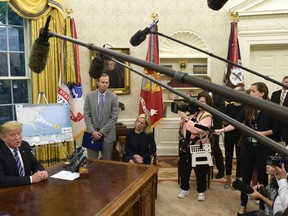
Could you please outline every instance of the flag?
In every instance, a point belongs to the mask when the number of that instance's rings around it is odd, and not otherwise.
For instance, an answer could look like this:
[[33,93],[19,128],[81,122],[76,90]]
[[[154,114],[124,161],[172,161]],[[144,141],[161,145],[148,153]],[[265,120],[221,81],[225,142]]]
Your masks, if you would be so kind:
[[[65,103],[69,105],[70,109],[70,118],[72,123],[73,139],[76,140],[81,137],[86,129],[86,126],[84,120],[84,114],[83,110],[84,104],[83,92],[81,82],[80,70],[79,51],[77,44],[73,44],[69,42],[63,42],[62,59],[62,68],[59,77],[57,96],[57,103]],[[77,39],[77,36],[75,22],[73,18],[67,17],[65,24],[65,35],[69,36],[73,38]]]
[[[144,113],[150,116],[151,122],[151,127],[154,128],[157,124],[161,122],[163,118],[163,109],[162,88],[158,84],[143,77],[142,82],[140,96],[139,110],[139,114]],[[150,34],[148,49],[146,56],[146,61],[159,65],[159,53],[158,34]],[[144,68],[144,74],[149,76],[160,81],[161,79],[160,74],[154,71]],[[151,31],[157,32],[157,23],[152,27]]]
[[[241,65],[241,60],[240,49],[238,40],[237,27],[237,23],[238,22],[235,21],[231,22],[231,29],[228,47],[227,61],[228,60],[234,63]],[[227,86],[227,87],[234,88],[240,84],[244,85],[244,74],[242,69],[238,67],[231,64],[227,64],[225,68],[223,80],[223,84]]]

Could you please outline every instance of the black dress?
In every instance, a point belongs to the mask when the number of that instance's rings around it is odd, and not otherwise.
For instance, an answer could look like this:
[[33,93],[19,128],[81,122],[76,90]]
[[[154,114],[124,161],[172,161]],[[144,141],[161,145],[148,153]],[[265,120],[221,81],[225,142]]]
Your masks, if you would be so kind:
[[156,146],[154,138],[154,133],[146,134],[144,132],[138,133],[136,133],[134,128],[130,128],[132,129],[128,129],[126,136],[125,150],[124,161],[128,163],[130,159],[135,159],[132,157],[136,154],[140,155],[143,159],[143,163],[146,164],[150,164],[151,160],[151,155],[153,155],[156,151]]

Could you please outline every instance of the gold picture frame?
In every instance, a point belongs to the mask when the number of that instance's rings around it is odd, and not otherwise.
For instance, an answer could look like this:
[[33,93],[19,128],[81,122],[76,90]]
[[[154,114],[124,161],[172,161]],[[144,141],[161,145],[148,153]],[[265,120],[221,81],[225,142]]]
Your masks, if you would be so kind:
[[[109,90],[113,92],[117,95],[125,95],[130,94],[130,70],[117,62],[116,64],[113,62],[115,65],[115,71],[119,71],[118,72],[122,78],[121,79],[121,83],[119,80],[119,84],[113,84],[115,79],[115,76],[111,76],[110,79]],[[130,53],[130,49],[128,48],[110,48],[114,51],[129,55]],[[97,87],[97,83],[95,79],[91,77],[91,87],[94,91]],[[96,56],[97,52],[95,51],[91,51],[90,54],[90,64],[92,61]],[[104,70],[103,72],[108,74],[109,76],[109,72],[107,64],[108,64],[109,60],[105,60],[105,65]],[[124,61],[125,62],[118,60],[128,66],[130,66],[130,62]]]

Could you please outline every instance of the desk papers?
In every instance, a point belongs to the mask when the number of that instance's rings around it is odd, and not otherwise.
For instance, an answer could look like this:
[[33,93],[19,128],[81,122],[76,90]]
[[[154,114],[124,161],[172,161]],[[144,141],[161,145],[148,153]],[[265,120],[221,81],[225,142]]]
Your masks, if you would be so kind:
[[55,178],[64,180],[68,180],[72,181],[80,176],[81,175],[77,172],[74,172],[62,170],[62,171],[59,172],[51,176],[51,178]]

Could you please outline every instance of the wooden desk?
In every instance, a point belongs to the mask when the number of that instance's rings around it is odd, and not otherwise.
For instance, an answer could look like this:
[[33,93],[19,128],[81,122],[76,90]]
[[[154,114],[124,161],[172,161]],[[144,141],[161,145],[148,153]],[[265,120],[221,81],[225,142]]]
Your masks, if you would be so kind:
[[[68,181],[51,178],[47,181],[36,184],[0,189],[0,215],[4,214],[14,216],[14,215],[33,216],[43,215],[44,216],[53,216],[57,215],[66,216],[77,215],[81,216],[102,215],[119,215],[136,216],[140,215],[147,216],[155,215],[155,190],[157,183],[157,168],[153,166],[137,165],[113,161],[107,161],[97,160],[93,166],[89,168],[89,178],[79,178],[73,181]],[[49,168],[48,171],[50,176],[64,168],[62,163]]]

